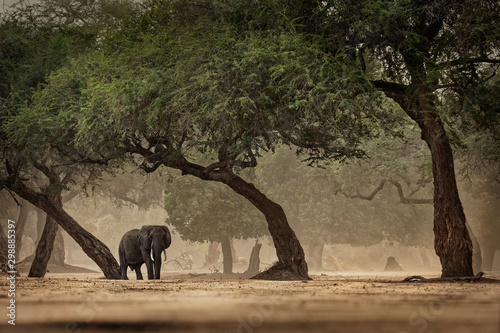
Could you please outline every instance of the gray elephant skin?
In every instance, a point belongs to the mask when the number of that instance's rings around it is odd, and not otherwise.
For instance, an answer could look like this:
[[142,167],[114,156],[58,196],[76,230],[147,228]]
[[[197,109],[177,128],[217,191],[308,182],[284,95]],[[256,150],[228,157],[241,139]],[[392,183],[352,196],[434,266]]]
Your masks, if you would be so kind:
[[119,245],[119,254],[121,274],[121,279],[127,280],[127,266],[136,272],[137,279],[142,280],[141,266],[145,263],[147,268],[148,279],[160,279],[161,263],[161,253],[164,252],[166,260],[165,250],[171,245],[171,234],[166,226],[158,225],[146,225],[139,229],[133,229],[124,234]]

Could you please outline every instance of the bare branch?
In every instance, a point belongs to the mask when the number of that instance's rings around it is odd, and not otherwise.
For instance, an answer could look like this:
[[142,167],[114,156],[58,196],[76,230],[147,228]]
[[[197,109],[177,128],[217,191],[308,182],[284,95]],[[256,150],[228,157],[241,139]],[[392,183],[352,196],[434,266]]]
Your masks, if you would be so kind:
[[377,193],[381,191],[384,187],[386,182],[386,180],[382,180],[379,185],[379,186],[374,189],[371,194],[367,195],[362,195],[358,193],[354,195],[347,194],[342,191],[341,192],[345,197],[350,198],[357,198],[359,199],[371,201]]

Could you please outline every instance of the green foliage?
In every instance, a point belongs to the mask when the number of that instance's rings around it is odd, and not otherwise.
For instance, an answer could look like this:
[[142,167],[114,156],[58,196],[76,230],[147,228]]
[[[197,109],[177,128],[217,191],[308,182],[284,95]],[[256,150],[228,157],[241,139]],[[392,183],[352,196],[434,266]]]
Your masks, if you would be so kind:
[[[228,24],[201,21],[181,30],[176,23],[156,31],[139,19],[142,34],[134,36],[130,44],[128,34],[104,36],[102,50],[84,55],[68,66],[52,74],[45,88],[35,93],[33,105],[10,130],[41,133],[36,142],[48,142],[59,147],[66,145],[85,151],[87,155],[112,153],[113,149],[127,147],[143,140],[156,147],[152,155],[168,150],[170,157],[182,155],[185,145],[203,152],[224,150],[225,156],[246,160],[260,151],[270,149],[282,142],[298,144],[313,158],[342,158],[363,154],[357,147],[361,139],[369,136],[371,129],[367,120],[373,117],[369,82],[342,56],[334,56],[321,52],[315,41],[294,32],[249,32],[240,34]],[[40,118],[37,122],[30,120],[30,113]],[[51,128],[47,123],[53,124],[59,129]],[[44,129],[31,127],[41,125]]]

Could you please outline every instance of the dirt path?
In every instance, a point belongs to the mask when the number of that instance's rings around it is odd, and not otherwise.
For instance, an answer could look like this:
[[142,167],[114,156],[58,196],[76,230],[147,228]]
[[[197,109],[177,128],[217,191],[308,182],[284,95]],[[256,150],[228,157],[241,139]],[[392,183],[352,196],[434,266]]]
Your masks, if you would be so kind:
[[225,280],[219,275],[205,275],[194,277],[184,274],[167,273],[160,281],[119,281],[100,279],[101,274],[86,273],[60,274],[53,273],[42,279],[17,278],[16,283],[16,326],[7,324],[8,286],[3,278],[1,282],[0,303],[4,313],[0,325],[0,332],[55,332],[274,332],[465,332],[500,333],[500,274],[492,275],[476,283],[399,283],[400,277],[373,277],[313,276],[313,281],[283,282],[244,280],[237,279]]

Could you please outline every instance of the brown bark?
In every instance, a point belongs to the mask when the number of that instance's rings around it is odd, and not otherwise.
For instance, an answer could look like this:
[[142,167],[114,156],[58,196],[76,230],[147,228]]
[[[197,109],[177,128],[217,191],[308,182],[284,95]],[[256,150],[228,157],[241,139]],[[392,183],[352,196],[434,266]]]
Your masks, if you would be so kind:
[[42,277],[46,275],[47,266],[53,250],[54,242],[58,228],[57,222],[47,215],[45,226],[39,242],[37,246],[34,259],[28,275],[28,277]]
[[221,239],[221,244],[223,259],[223,273],[226,274],[232,274],[233,261],[232,257],[233,259],[231,248],[230,238],[227,236],[223,236]]
[[[465,214],[460,200],[456,181],[452,148],[441,119],[435,110],[435,97],[432,90],[428,87],[429,81],[424,64],[420,59],[416,58],[414,53],[404,52],[402,56],[406,64],[411,78],[411,83],[408,87],[398,84],[377,81],[373,83],[382,89],[387,96],[394,99],[402,108],[418,125],[421,130],[421,137],[425,141],[431,152],[434,187],[434,228],[435,240],[434,245],[436,253],[440,259],[442,270],[442,277],[473,276],[472,261],[472,243],[467,230]],[[427,54],[426,45],[422,44],[421,54]]]
[[59,225],[81,246],[83,250],[102,270],[106,278],[111,279],[120,279],[119,265],[107,246],[83,228],[59,205],[50,200],[48,196],[42,193],[38,193],[32,190],[20,182],[16,182],[12,188],[18,195],[31,203],[35,206],[45,211],[51,217],[56,220]]
[[273,267],[255,276],[254,279],[279,280],[299,280],[310,279],[308,275],[308,269],[303,249],[299,241],[294,232],[289,225],[284,211],[281,206],[268,198],[252,184],[248,183],[238,176],[233,176],[228,180],[226,184],[237,193],[243,196],[247,199],[264,214],[268,224],[268,228],[273,240],[276,250],[278,261]]
[[[60,266],[64,266],[65,262],[65,253],[64,240],[62,230],[58,227],[57,232],[52,245],[53,248],[49,263]],[[35,244],[38,245],[45,227],[45,223],[47,215],[42,210],[38,209],[37,212],[37,240]]]
[[451,146],[443,126],[437,114],[429,111],[424,118],[420,115],[424,113],[419,111],[418,123],[422,131],[422,136],[431,151],[434,182],[434,218],[435,250],[441,262],[442,268],[442,277],[473,276],[472,261],[472,243],[466,227],[466,219],[459,196],[455,177],[453,156]]

